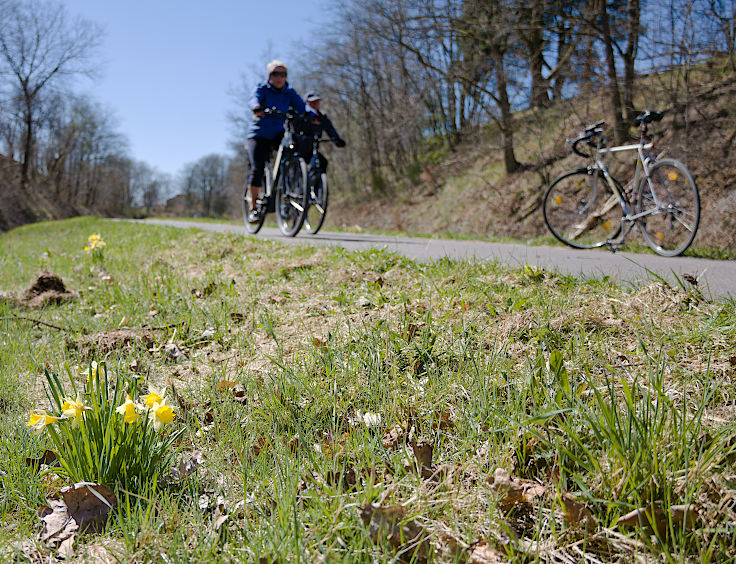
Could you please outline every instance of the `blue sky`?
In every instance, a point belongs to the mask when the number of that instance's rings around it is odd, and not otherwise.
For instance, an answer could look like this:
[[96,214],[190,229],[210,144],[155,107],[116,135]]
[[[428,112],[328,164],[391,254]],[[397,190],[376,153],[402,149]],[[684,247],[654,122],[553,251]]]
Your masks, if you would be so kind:
[[328,0],[269,0],[265,1],[239,0],[62,0],[71,15],[78,15],[103,26],[105,34],[100,53],[103,75],[92,82],[79,83],[79,88],[113,111],[118,119],[119,129],[129,140],[133,158],[146,162],[160,171],[174,175],[187,163],[213,152],[226,153],[229,130],[226,113],[235,107],[229,91],[240,84],[244,71],[251,76],[265,65],[270,54],[288,61],[299,41],[306,41],[311,33],[328,19],[320,9]]

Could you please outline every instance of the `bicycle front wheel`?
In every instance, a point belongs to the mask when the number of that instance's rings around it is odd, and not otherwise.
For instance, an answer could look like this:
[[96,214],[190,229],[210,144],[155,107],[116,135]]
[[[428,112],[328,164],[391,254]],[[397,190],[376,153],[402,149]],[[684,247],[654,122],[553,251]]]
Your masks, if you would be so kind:
[[329,195],[327,177],[325,173],[321,173],[314,181],[315,185],[311,187],[306,217],[304,227],[307,233],[316,234],[320,229],[324,222],[328,205]]
[[293,156],[282,161],[281,180],[278,184],[276,195],[276,215],[279,228],[283,236],[293,237],[298,233],[303,224],[306,213],[308,192],[307,187],[307,166],[303,159]]
[[700,200],[698,190],[692,175],[682,163],[673,159],[663,159],[654,163],[649,170],[649,176],[642,179],[639,189],[639,196],[637,204],[637,215],[642,214],[638,221],[639,228],[647,242],[656,253],[663,256],[676,256],[688,249],[696,234],[700,217]]
[[597,170],[592,171],[582,168],[564,174],[553,181],[544,196],[543,209],[545,223],[554,236],[560,241],[574,248],[593,248],[602,246],[608,241],[617,237],[621,230],[622,214],[618,198],[606,181],[602,172]]

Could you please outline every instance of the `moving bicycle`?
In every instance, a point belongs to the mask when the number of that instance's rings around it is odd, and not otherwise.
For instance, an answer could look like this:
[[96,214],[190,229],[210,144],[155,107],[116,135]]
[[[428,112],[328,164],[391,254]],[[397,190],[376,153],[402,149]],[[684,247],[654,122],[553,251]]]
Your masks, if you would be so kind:
[[[347,144],[339,135],[327,115],[320,111],[321,99],[320,95],[314,92],[309,92],[306,97],[307,111],[296,123],[296,130],[302,136],[298,144],[301,156],[309,163],[309,186],[307,206],[304,228],[307,233],[316,234],[324,223],[329,197],[326,171],[329,162],[319,150],[320,143],[332,141],[338,147],[343,147]],[[330,138],[322,138],[323,131]]]
[[[306,177],[301,181],[301,188],[295,185],[300,175],[296,173],[303,167],[292,156],[294,152],[293,141],[293,128],[286,136],[285,129],[288,114],[303,115],[307,108],[300,96],[287,84],[287,65],[276,59],[266,65],[267,81],[257,85],[248,103],[255,117],[248,126],[247,145],[250,167],[243,202],[244,219],[249,231],[254,233],[261,229],[266,212],[278,210],[277,217],[282,233],[288,236],[295,236],[303,221],[304,204],[299,204],[297,196],[299,190],[305,193]],[[281,203],[286,203],[285,207],[275,206],[274,201],[281,187]],[[278,155],[273,167],[267,163],[276,150]],[[291,174],[278,174],[286,166]],[[261,194],[264,177],[266,181],[265,193]]]
[[297,151],[297,135],[294,131],[294,122],[296,115],[290,111],[284,113],[272,108],[262,109],[265,116],[280,116],[285,120],[286,129],[274,157],[268,156],[264,165],[265,190],[259,192],[258,196],[254,201],[251,184],[245,186],[243,202],[243,212],[245,225],[249,232],[255,234],[262,228],[267,213],[275,212],[278,226],[283,235],[293,237],[298,233],[304,221],[308,204],[308,187],[307,164]]
[[[665,256],[677,256],[689,247],[696,234],[700,217],[700,199],[695,181],[685,165],[675,159],[652,157],[650,150],[654,147],[648,130],[649,124],[663,120],[663,112],[647,111],[635,118],[640,130],[639,143],[606,148],[606,139],[603,134],[605,123],[601,121],[585,129],[579,137],[569,141],[575,153],[592,161],[586,166],[577,168],[560,176],[551,183],[544,196],[543,209],[545,223],[556,238],[567,245],[577,248],[592,248],[606,246],[613,252],[620,248],[634,225],[638,227],[650,247],[658,254]],[[604,158],[609,154],[623,151],[636,151],[637,158],[633,179],[624,187],[610,172]]]

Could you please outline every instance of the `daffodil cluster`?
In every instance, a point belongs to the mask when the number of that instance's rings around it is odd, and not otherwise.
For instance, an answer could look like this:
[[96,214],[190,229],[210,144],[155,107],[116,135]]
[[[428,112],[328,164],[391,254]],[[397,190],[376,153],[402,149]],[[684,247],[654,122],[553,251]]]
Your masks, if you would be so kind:
[[97,258],[101,259],[103,256],[104,248],[106,244],[99,234],[93,234],[88,237],[87,241],[87,245],[85,245],[84,250],[87,254],[92,256],[93,258]]
[[127,424],[135,423],[142,413],[147,413],[148,418],[156,431],[159,431],[164,425],[172,422],[175,416],[173,409],[166,401],[157,388],[151,387],[149,393],[142,397],[142,403],[134,402],[130,395],[126,393],[126,398],[124,403],[116,408],[116,412],[123,416],[123,420]]
[[59,377],[54,373],[46,372],[47,395],[52,405],[51,411],[37,410],[31,413],[27,425],[37,434],[45,431],[53,443],[61,468],[74,482],[91,481],[112,486],[118,484],[129,490],[147,487],[170,468],[175,452],[174,444],[182,429],[171,432],[162,429],[176,419],[174,411],[161,390],[149,386],[148,394],[138,394],[137,378],[126,380],[119,375],[110,381],[106,364],[93,362],[83,370],[84,386],[82,390],[76,390],[75,381],[69,370],[69,381],[73,389],[73,394],[67,394]]

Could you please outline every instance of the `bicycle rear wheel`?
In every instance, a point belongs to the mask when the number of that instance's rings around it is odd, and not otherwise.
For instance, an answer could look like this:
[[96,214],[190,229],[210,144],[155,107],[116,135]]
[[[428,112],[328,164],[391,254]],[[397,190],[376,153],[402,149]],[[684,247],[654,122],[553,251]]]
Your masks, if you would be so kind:
[[298,233],[303,224],[306,213],[308,192],[307,187],[307,166],[304,160],[296,156],[291,156],[282,161],[281,178],[277,188],[275,211],[279,228],[283,236],[293,237]]
[[307,212],[304,225],[304,228],[307,233],[316,234],[320,229],[324,222],[328,205],[329,195],[327,177],[325,173],[321,173],[315,180],[315,184],[310,191]]
[[698,190],[692,175],[682,163],[673,159],[663,159],[654,163],[649,172],[649,177],[643,178],[639,187],[639,196],[637,204],[637,214],[646,214],[638,220],[639,228],[647,242],[656,253],[665,256],[677,256],[688,248],[696,235],[700,216],[700,200]]
[[553,181],[544,196],[543,209],[545,223],[555,237],[560,241],[574,248],[591,248],[603,246],[606,242],[617,237],[621,230],[621,221],[622,215],[618,198],[606,181],[602,171],[589,171],[586,167],[564,174]]

